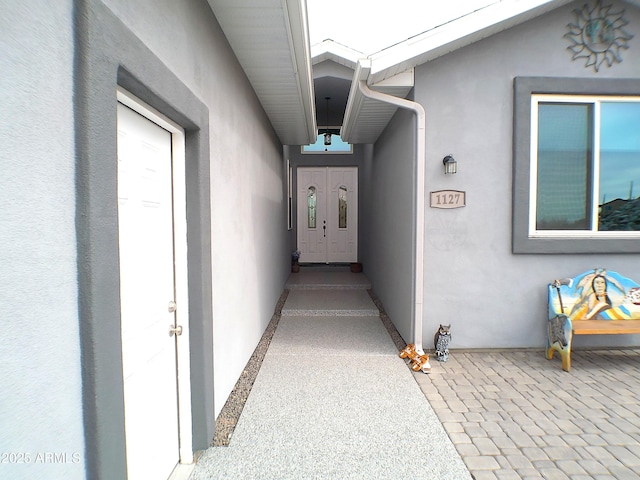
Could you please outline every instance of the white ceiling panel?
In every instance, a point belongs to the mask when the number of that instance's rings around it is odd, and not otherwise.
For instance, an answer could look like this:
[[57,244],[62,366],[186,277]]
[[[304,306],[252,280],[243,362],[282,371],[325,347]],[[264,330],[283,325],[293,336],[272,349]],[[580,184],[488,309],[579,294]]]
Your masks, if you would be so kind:
[[208,0],[211,7],[221,27],[282,143],[288,145],[315,143],[316,136],[315,111],[306,8],[306,0]]

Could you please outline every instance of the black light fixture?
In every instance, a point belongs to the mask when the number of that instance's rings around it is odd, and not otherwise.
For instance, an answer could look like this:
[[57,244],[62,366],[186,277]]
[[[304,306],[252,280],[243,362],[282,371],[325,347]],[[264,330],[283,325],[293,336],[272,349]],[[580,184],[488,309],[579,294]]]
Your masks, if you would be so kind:
[[329,130],[328,118],[329,116],[329,101],[331,97],[325,97],[326,103],[326,117],[325,115],[326,124],[325,122],[326,127],[326,131],[324,135],[324,145],[326,146],[331,145],[331,138],[332,136]]
[[446,174],[455,174],[457,171],[457,163],[456,161],[451,154],[449,154],[443,158],[444,172]]

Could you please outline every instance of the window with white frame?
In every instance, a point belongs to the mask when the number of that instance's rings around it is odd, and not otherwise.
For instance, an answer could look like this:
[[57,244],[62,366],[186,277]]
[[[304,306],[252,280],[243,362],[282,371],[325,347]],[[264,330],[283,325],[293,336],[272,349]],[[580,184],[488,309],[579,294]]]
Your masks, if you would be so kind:
[[513,205],[512,228],[514,253],[640,253],[640,79],[610,79],[535,77],[515,77],[514,82]]
[[532,175],[530,229],[531,235],[571,235],[622,232],[640,232],[640,97],[613,97],[532,95],[532,143],[531,161]]

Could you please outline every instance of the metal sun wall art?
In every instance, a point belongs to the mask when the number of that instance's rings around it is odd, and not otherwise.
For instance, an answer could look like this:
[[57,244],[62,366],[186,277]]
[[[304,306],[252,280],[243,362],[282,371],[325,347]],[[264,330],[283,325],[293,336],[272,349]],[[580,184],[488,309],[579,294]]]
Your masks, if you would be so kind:
[[569,31],[564,36],[570,40],[572,44],[567,48],[573,52],[572,59],[586,58],[585,67],[593,66],[597,73],[604,62],[610,67],[615,63],[622,63],[621,50],[629,48],[628,41],[634,37],[622,28],[629,23],[623,18],[625,11],[610,12],[612,5],[604,5],[598,0],[592,9],[586,4],[581,8],[573,11],[576,16],[576,23],[567,24]]

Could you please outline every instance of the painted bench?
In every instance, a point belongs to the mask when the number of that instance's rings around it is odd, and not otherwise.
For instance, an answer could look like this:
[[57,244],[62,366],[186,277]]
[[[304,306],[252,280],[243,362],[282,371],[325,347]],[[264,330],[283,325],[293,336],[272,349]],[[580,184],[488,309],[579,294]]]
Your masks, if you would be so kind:
[[573,335],[630,334],[640,334],[640,284],[615,272],[602,269],[594,269],[574,277],[554,281],[548,285],[548,316],[546,357],[551,360],[556,350],[561,357],[563,370],[570,371],[571,365],[571,349]]

